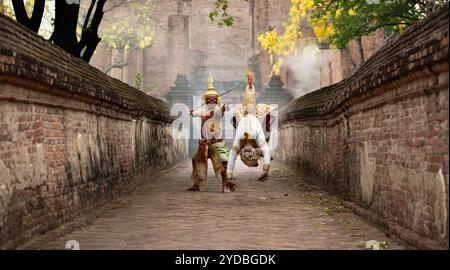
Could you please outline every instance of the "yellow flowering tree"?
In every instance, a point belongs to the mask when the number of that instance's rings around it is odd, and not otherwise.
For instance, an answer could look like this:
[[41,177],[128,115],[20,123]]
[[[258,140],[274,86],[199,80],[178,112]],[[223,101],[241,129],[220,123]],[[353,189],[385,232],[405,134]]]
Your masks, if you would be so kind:
[[[274,29],[259,35],[258,40],[263,50],[267,51],[269,54],[271,68],[271,75],[279,75],[280,70],[283,62],[283,57],[298,53],[299,49],[299,42],[302,37],[302,31],[307,23],[307,17],[314,4],[314,0],[291,0],[291,7],[289,13],[289,20],[283,24],[283,32],[280,34]],[[315,31],[321,32],[321,36],[325,39],[327,34],[324,32],[328,31],[327,26],[317,25]]]
[[[4,0],[0,0],[0,14],[2,14],[12,18],[15,18],[14,12],[10,6],[9,7],[8,1]],[[28,6],[28,3],[27,4]]]
[[[285,23],[280,33],[273,29],[259,35],[258,39],[263,49],[269,53],[272,67],[272,74],[279,73],[283,57],[299,52],[299,41],[303,38],[302,31],[306,26],[311,27],[319,43],[327,44],[333,47],[344,48],[350,41],[355,40],[359,48],[361,63],[355,63],[355,65],[361,64],[364,60],[361,37],[382,28],[385,32],[387,38],[395,36],[409,26],[428,15],[430,12],[448,2],[448,0],[436,0],[432,1],[416,0],[298,0],[291,0],[291,8],[289,14],[289,18]],[[233,26],[233,18],[227,11],[230,0],[216,0],[215,8],[210,17],[218,19],[221,25]],[[225,18],[228,23],[224,23],[220,18]]]
[[358,39],[379,29],[382,28],[390,35],[396,35],[406,27],[413,24],[428,14],[415,5],[422,1],[383,0],[314,0],[314,7],[311,11],[308,20],[311,24],[322,24],[327,23],[331,26],[329,40],[332,45],[342,48],[350,41]]
[[389,39],[404,31],[405,28],[415,23],[426,16],[432,11],[447,2],[448,0],[425,1],[419,0],[412,0],[408,1],[400,0],[313,0],[314,4],[308,17],[308,22],[314,27],[320,26],[314,29],[319,41],[321,41],[322,28],[329,27],[326,38],[331,45],[338,48],[344,48],[352,40],[356,41],[360,60],[359,64],[353,60],[355,67],[365,62],[361,37],[369,34],[379,29],[383,29],[385,34],[385,38]]
[[131,14],[125,17],[109,16],[107,20],[104,21],[105,26],[102,34],[103,36],[102,41],[109,50],[117,50],[119,53],[119,59],[106,68],[105,72],[107,73],[114,68],[122,69],[131,64],[128,60],[129,55],[135,50],[148,48],[154,45],[156,41],[154,37],[155,32],[154,25],[155,25],[151,17],[154,6],[153,0],[146,0],[142,2],[136,1],[122,4]]

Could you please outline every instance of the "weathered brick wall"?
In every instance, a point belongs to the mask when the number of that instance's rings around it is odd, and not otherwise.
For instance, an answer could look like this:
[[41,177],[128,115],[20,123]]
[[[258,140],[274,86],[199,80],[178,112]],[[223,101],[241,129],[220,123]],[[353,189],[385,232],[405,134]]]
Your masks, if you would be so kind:
[[170,133],[169,107],[165,102],[155,99],[108,76],[80,60],[73,57],[5,17],[0,16],[0,248],[12,248],[22,245],[33,237],[54,229],[104,203],[119,194],[133,189],[142,184],[151,180],[150,176],[177,163],[185,157],[186,150],[184,142],[172,139]]
[[435,248],[448,247],[448,199],[449,163],[448,144],[449,140],[448,115],[449,98],[448,81],[448,5],[434,13],[379,50],[351,77],[341,82],[308,94],[290,103],[281,115],[281,137],[278,150],[274,152],[276,157],[312,175],[314,179],[341,195],[346,205],[415,246],[422,248]]

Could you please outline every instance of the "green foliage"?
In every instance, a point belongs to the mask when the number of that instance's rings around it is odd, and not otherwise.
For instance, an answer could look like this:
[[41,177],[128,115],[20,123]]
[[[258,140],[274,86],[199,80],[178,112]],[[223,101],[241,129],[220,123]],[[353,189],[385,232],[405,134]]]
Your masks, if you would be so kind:
[[154,24],[151,15],[154,8],[153,0],[147,0],[143,2],[132,2],[124,4],[125,6],[132,14],[122,18],[115,16],[108,20],[105,24],[102,41],[108,48],[123,50],[132,50],[138,48],[142,49],[151,47],[155,44],[154,33],[155,35]]
[[[230,2],[229,0],[216,0],[213,10],[209,13],[209,17],[211,21],[211,22],[215,23],[216,22],[218,26],[226,26],[230,27],[234,25],[234,16],[228,13]],[[243,1],[248,2],[248,0]]]
[[[351,40],[356,39],[373,32],[382,27],[385,31],[387,38],[392,37],[400,33],[407,27],[413,24],[424,17],[437,8],[448,2],[448,0],[436,0],[432,1],[424,0],[316,0],[301,1],[300,5],[309,7],[306,15],[308,23],[313,27],[316,33],[322,33],[327,37],[327,42],[336,47],[343,47]],[[213,23],[215,22],[220,26],[233,26],[234,22],[234,17],[228,12],[231,0],[216,0],[213,10],[210,12],[209,17]],[[299,1],[291,1],[294,3]]]
[[154,87],[154,86],[151,82],[150,84],[145,86],[144,88],[144,92],[145,92],[149,93],[153,91]]
[[[143,85],[143,78],[144,80],[143,74],[142,74],[138,72],[134,75],[135,83],[135,87],[137,90],[141,90]],[[153,92],[152,91],[154,87],[155,86],[151,83],[143,87],[143,91],[147,93]]]
[[[12,18],[15,18],[14,11],[9,0],[7,1],[2,1],[0,0],[0,13]],[[24,2],[26,11],[29,17],[31,16],[33,8],[34,2],[34,0],[27,0]]]
[[[411,0],[407,1],[401,0],[291,0],[291,7],[288,20],[283,25],[283,32],[272,29],[257,36],[262,49],[269,53],[269,59],[273,74],[279,74],[283,61],[283,57],[298,53],[299,45],[303,35],[302,29],[304,29],[306,24],[312,29],[319,43],[330,45],[335,48],[343,48],[350,40],[357,40],[362,52],[361,37],[380,29],[384,30],[386,38],[390,38],[404,31],[404,29],[423,18],[435,9],[448,2],[448,0],[429,1],[425,0]],[[360,58],[364,61],[363,53]]]
[[137,90],[141,90],[142,87],[143,75],[139,72],[134,75],[135,83],[135,87]]
[[379,241],[379,246],[380,250],[384,250],[388,248],[389,247],[387,243],[388,242],[382,241],[380,243]]
[[14,18],[15,18],[14,12],[12,8],[6,3],[2,3],[0,0],[0,14],[3,14],[9,17]]
[[381,0],[377,1],[359,0],[314,0],[314,4],[309,15],[308,22],[311,24],[324,19],[333,25],[333,30],[328,42],[337,47],[343,47],[351,40],[362,37],[375,31],[382,27],[386,32],[388,37],[394,36],[401,32],[407,27],[413,24],[424,17],[435,8],[439,6],[437,2],[443,3],[448,1],[434,1],[433,7],[427,5],[430,1],[412,0],[414,1],[394,0]]

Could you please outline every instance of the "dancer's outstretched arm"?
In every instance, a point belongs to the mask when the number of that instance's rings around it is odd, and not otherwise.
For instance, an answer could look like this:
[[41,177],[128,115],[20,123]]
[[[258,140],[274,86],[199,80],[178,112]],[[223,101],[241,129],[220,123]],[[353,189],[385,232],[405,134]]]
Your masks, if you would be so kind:
[[259,148],[263,155],[264,162],[263,169],[263,173],[258,179],[258,181],[264,181],[268,179],[268,175],[270,167],[270,161],[271,159],[270,154],[270,150],[267,142],[266,141],[264,133],[261,127],[258,131],[257,139],[257,143]]
[[232,179],[232,175],[234,170],[235,164],[239,150],[239,142],[238,137],[236,137],[232,147],[231,147],[227,165],[227,177],[228,179]]

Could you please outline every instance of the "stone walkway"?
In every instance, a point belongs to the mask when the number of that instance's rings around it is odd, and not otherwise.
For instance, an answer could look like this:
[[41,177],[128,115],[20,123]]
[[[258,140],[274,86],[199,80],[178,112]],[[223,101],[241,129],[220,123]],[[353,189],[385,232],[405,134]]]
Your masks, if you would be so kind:
[[78,240],[81,249],[363,249],[367,240],[385,241],[388,245],[387,249],[404,249],[385,234],[359,217],[349,212],[342,206],[337,198],[312,185],[305,182],[282,165],[276,163],[272,165],[271,178],[263,183],[255,181],[262,168],[248,168],[238,161],[236,174],[238,189],[236,193],[222,194],[220,186],[221,180],[214,177],[210,166],[208,186],[204,192],[189,192],[184,190],[191,185],[190,179],[191,163],[187,161],[172,171],[156,179],[150,180],[148,184],[133,194],[119,199],[107,206],[107,210],[90,225],[56,240],[38,247],[40,249],[64,249],[67,240]]

